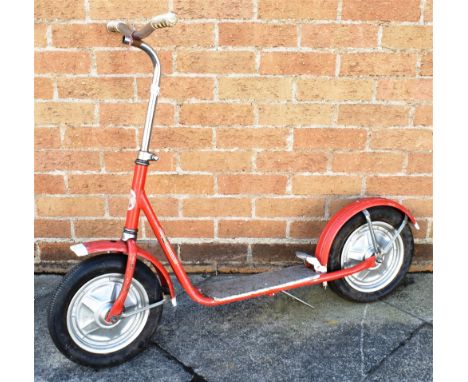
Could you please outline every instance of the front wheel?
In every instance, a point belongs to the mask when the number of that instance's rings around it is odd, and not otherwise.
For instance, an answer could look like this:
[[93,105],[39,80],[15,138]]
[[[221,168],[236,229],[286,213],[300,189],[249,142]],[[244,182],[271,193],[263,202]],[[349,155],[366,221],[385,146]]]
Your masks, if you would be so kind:
[[[66,357],[80,364],[97,368],[117,365],[133,357],[145,348],[158,325],[162,311],[162,305],[126,317],[122,317],[112,323],[105,322],[105,318],[122,288],[127,256],[118,254],[96,256],[79,264],[66,275],[56,291],[49,308],[48,323],[49,332],[56,346]],[[162,292],[160,284],[154,273],[143,262],[137,261],[131,286],[124,305],[127,311],[144,307],[162,299]]]
[[[408,223],[396,238],[392,246],[383,256],[382,262],[373,267],[329,283],[331,289],[344,298],[359,302],[372,302],[387,295],[399,285],[410,267],[414,251],[414,239]],[[332,245],[328,262],[329,272],[351,267],[373,255],[374,249],[369,226],[362,212],[354,216],[341,228]],[[368,208],[376,240],[380,248],[384,248],[396,234],[404,219],[404,214],[399,210],[389,207],[379,207]]]

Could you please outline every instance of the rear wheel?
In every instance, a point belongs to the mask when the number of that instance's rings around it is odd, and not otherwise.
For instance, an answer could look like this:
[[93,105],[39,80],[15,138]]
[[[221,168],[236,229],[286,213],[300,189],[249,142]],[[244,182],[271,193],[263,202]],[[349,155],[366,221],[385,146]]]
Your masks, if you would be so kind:
[[[144,349],[157,327],[162,313],[162,305],[119,319],[111,324],[105,321],[106,315],[112,306],[122,287],[127,256],[117,254],[98,256],[84,261],[71,270],[64,278],[53,298],[49,309],[48,324],[50,334],[58,349],[72,361],[97,368],[116,365],[133,357]],[[161,300],[163,296],[159,282],[154,273],[143,262],[137,261],[131,286],[125,302],[125,310],[130,311]]]
[[[391,292],[402,281],[410,266],[414,250],[414,242],[411,230],[408,223],[396,238],[392,246],[383,256],[383,260],[375,266],[344,278],[330,282],[330,287],[341,296],[347,299],[360,302],[371,302],[383,297]],[[359,213],[350,219],[341,229],[335,239],[331,249],[328,264],[329,272],[351,267],[373,255],[374,250],[369,227],[363,213]],[[380,248],[384,248],[396,234],[405,216],[401,211],[390,207],[375,207],[368,209],[370,216],[376,240]]]

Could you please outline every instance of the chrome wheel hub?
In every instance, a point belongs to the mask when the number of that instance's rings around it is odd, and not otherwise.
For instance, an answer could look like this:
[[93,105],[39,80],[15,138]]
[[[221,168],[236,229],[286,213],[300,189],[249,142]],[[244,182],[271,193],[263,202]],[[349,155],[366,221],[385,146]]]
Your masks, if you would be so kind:
[[[123,282],[123,274],[112,273],[99,276],[89,281],[78,290],[71,301],[67,311],[67,327],[72,340],[81,348],[92,353],[105,354],[117,351],[125,347],[137,338],[145,326],[149,315],[149,309],[124,318],[122,317],[115,321],[110,323],[104,319],[111,308],[119,293]],[[133,279],[124,307],[128,310],[137,309],[148,305],[149,301],[147,293],[141,283]]]
[[[404,247],[402,239],[399,234],[390,249],[382,255],[382,261],[373,267],[347,277],[345,279],[353,288],[361,292],[368,293],[374,292],[382,289],[393,281],[397,275],[403,263],[404,253]],[[364,224],[354,231],[347,240],[343,248],[341,259],[341,268],[349,268],[368,258],[374,254],[374,249],[368,224]],[[379,221],[373,221],[372,226],[375,234],[376,240],[380,248],[385,248],[388,243],[392,240],[397,231],[393,226],[385,222]]]

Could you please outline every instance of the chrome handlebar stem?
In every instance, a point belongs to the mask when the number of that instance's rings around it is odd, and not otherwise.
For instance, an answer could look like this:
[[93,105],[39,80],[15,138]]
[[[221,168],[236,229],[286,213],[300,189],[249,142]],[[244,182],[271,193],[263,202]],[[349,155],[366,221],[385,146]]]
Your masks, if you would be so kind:
[[123,39],[123,43],[132,46],[136,47],[144,51],[151,59],[153,66],[153,77],[150,89],[150,95],[147,110],[146,118],[144,127],[141,147],[140,152],[148,152],[150,143],[152,130],[155,111],[160,88],[160,83],[161,67],[159,59],[154,49],[143,41],[134,40],[126,36]]

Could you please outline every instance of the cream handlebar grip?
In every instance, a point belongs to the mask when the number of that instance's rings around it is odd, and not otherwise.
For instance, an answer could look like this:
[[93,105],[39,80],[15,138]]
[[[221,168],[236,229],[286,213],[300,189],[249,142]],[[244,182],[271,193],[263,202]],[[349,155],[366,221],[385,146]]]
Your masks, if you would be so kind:
[[170,12],[165,14],[159,15],[151,19],[149,23],[148,23],[139,30],[133,33],[133,38],[140,40],[148,36],[155,30],[161,28],[170,27],[174,26],[177,22],[177,17],[175,13]]
[[118,33],[122,34],[126,36],[131,36],[133,32],[132,28],[131,28],[125,23],[121,21],[109,21],[107,25],[107,29],[109,32]]
[[175,13],[169,12],[168,13],[160,15],[157,16],[150,20],[149,25],[150,23],[154,30],[155,29],[166,27],[170,27],[174,26],[177,22],[177,17]]

